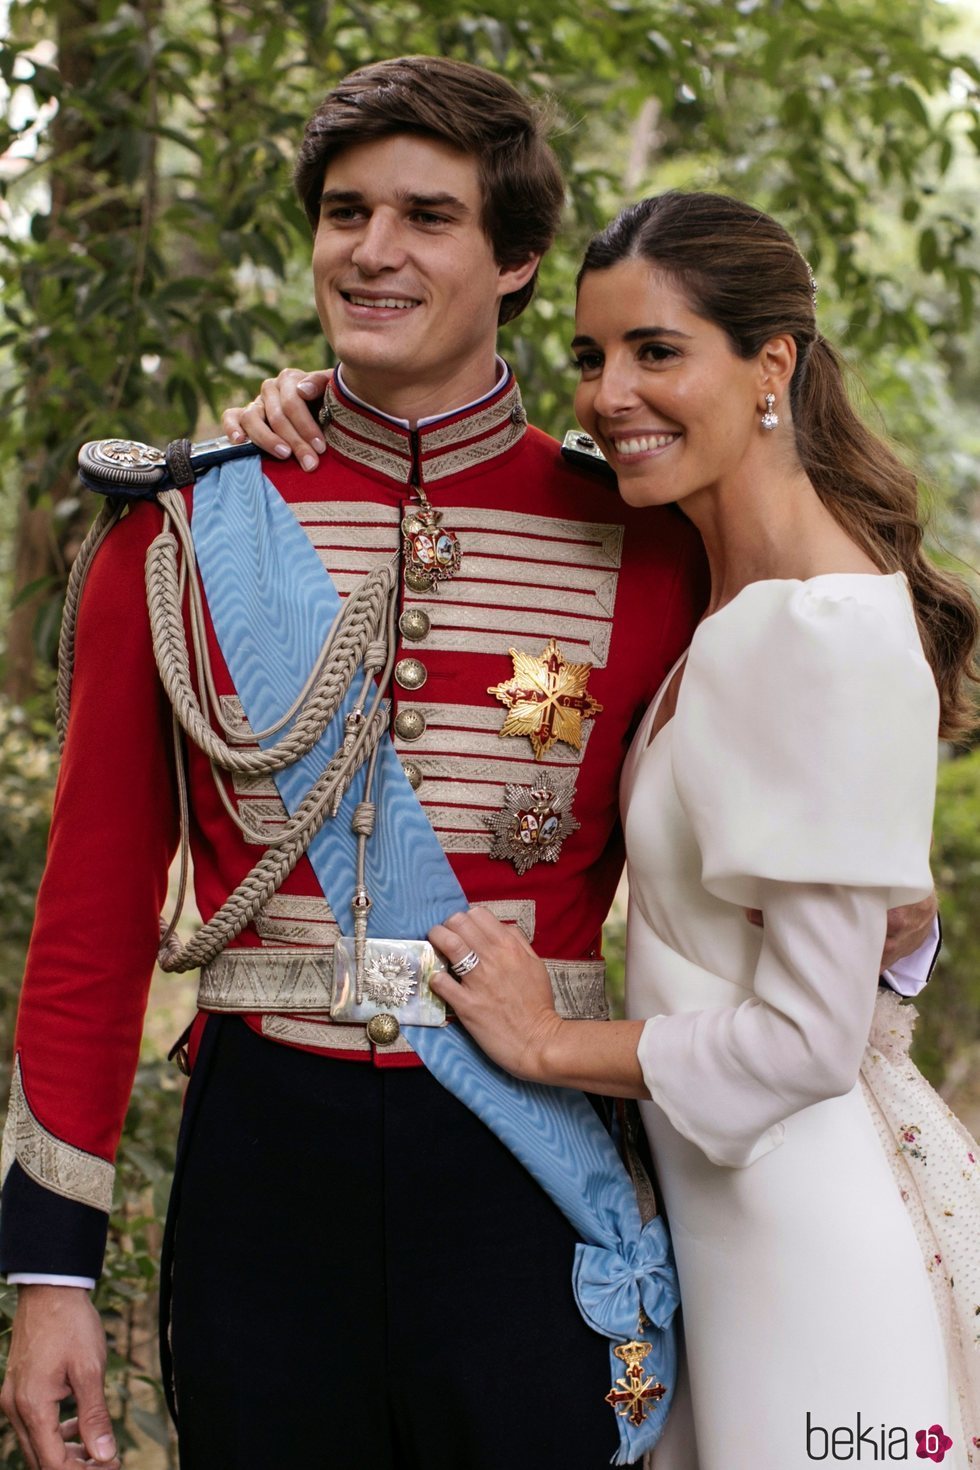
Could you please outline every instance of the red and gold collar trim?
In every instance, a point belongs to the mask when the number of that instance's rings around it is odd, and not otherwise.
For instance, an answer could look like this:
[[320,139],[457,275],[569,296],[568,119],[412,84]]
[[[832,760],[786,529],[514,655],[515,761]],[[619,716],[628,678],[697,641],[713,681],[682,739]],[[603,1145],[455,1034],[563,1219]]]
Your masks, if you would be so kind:
[[472,407],[438,419],[415,430],[404,428],[350,398],[334,380],[328,385],[321,419],[327,446],[352,461],[387,476],[402,485],[430,485],[446,477],[489,462],[515,445],[527,430],[527,417],[512,372],[491,397]]

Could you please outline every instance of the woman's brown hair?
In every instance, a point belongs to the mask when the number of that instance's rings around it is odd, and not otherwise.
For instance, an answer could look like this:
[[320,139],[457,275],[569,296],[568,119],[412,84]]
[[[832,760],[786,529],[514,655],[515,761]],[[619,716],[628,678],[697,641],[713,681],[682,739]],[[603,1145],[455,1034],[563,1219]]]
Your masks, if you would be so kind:
[[[324,173],[330,160],[344,148],[403,133],[433,138],[475,158],[484,196],[482,224],[499,266],[512,268],[549,249],[558,230],[564,199],[564,186],[559,164],[547,140],[547,117],[503,78],[469,63],[436,56],[405,56],[376,63],[351,72],[330,91],[307,123],[294,174],[294,183],[314,233],[319,219]],[[537,272],[528,284],[502,298],[498,319],[502,325],[518,316],[532,298]]]
[[815,316],[815,285],[809,268],[788,232],[769,216],[741,201],[717,194],[670,191],[627,207],[588,247],[578,278],[631,258],[641,258],[668,274],[684,292],[693,310],[725,331],[739,357],[752,358],[775,336],[792,335],[797,347],[797,363],[789,391],[798,458],[820,497],[847,532],[885,573],[904,572],[909,584],[923,646],[937,682],[941,707],[940,733],[947,738],[963,737],[977,722],[966,680],[977,680],[974,656],[980,620],[974,599],[962,581],[936,568],[922,550],[923,528],[918,518],[916,475],[859,418],[848,397],[840,357],[818,331]]

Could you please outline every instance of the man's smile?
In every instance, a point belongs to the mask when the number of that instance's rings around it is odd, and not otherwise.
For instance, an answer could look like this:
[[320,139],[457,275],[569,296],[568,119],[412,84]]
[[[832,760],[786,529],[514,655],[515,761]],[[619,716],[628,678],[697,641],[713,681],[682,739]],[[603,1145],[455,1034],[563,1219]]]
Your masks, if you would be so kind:
[[341,290],[340,294],[349,305],[359,310],[382,311],[403,311],[411,309],[422,304],[420,299],[404,296],[373,294],[361,291],[349,291]]

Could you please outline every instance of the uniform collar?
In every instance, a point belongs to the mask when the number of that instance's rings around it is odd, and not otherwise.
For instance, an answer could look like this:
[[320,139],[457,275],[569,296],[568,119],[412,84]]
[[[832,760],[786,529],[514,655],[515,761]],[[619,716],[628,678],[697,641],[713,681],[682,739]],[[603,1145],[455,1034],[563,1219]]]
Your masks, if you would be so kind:
[[[457,414],[486,405],[493,396],[506,385],[511,375],[511,370],[501,355],[495,354],[497,378],[493,387],[487,392],[468,403],[455,407],[448,412],[433,415],[419,419],[417,428],[431,427]],[[412,427],[408,420],[385,413],[353,392],[346,381],[343,364],[339,364],[333,373],[334,381],[349,401],[369,411],[388,423],[408,430]]]
[[322,419],[326,442],[333,451],[402,485],[428,486],[458,472],[484,464],[513,447],[525,434],[528,421],[512,371],[502,362],[502,374],[493,390],[476,402],[420,422],[415,430],[354,397],[343,383],[342,374],[335,374],[327,388]]

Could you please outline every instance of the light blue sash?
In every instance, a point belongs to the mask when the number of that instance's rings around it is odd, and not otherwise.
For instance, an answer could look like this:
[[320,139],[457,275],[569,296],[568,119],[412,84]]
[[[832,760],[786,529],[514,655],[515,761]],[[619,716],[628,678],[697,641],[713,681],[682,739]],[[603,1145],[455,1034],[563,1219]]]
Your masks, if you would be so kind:
[[[612,1141],[583,1093],[519,1082],[491,1063],[459,1025],[405,1028],[405,1033],[431,1073],[494,1132],[555,1201],[582,1239],[575,1252],[572,1287],[584,1321],[609,1339],[613,1386],[627,1375],[626,1364],[612,1353],[615,1345],[639,1337],[654,1344],[643,1373],[666,1386],[667,1392],[639,1426],[619,1412],[620,1447],[613,1464],[632,1464],[659,1439],[676,1380],[676,1343],[672,1322],[679,1298],[668,1238],[660,1217],[642,1225],[631,1181]],[[294,515],[265,476],[258,456],[216,466],[196,485],[191,528],[204,588],[219,644],[251,727],[273,726],[302,689],[340,605],[335,587]],[[379,824],[367,845],[366,882],[373,901],[368,932],[381,937],[423,938],[432,926],[469,904],[405,775],[390,740],[384,739],[374,780]],[[308,856],[331,909],[343,929],[347,926],[355,878],[356,842],[350,818],[363,793],[364,769],[356,775],[335,820],[328,820],[310,845]],[[286,808],[294,813],[343,739],[344,718],[355,697],[350,695],[310,753],[274,778]],[[639,1331],[641,1309],[651,1325]]]

